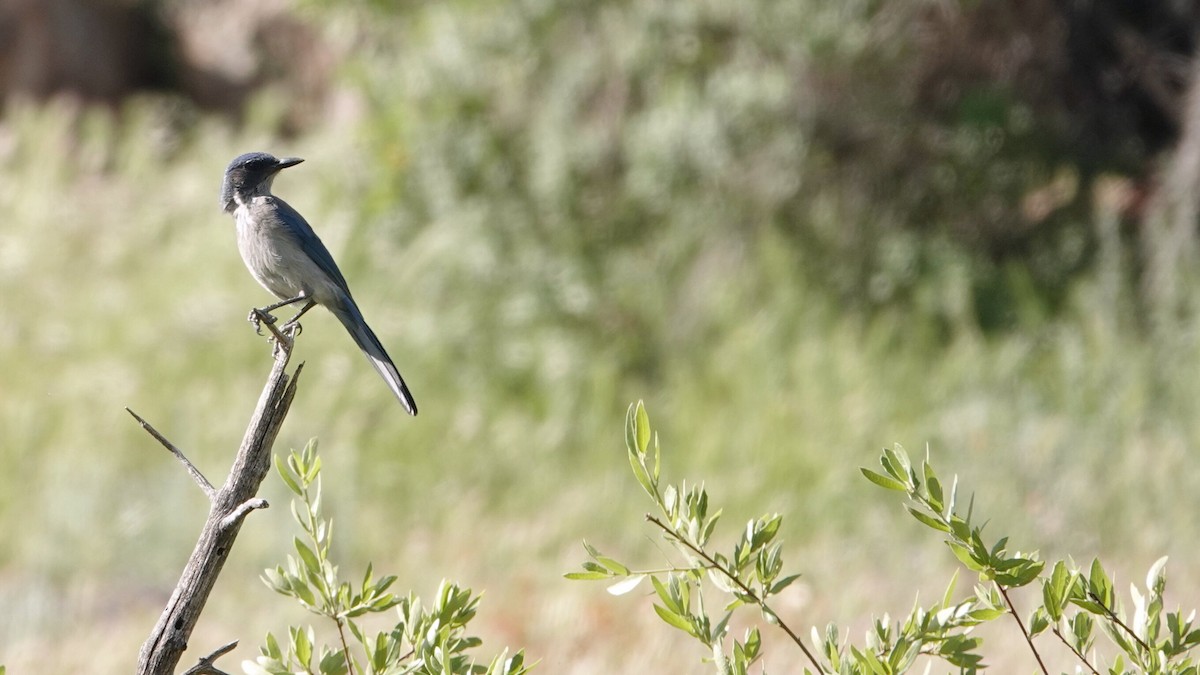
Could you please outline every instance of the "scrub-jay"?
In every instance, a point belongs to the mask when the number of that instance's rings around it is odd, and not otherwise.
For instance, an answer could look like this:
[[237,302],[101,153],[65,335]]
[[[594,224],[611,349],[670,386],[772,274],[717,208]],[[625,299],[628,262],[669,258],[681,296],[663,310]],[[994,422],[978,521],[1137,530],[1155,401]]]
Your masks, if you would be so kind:
[[269,312],[304,300],[300,311],[283,325],[283,333],[298,328],[298,319],[316,304],[323,305],[339,319],[372,365],[383,378],[409,414],[417,415],[417,407],[403,379],[382,345],[368,325],[352,297],[346,281],[329,252],[304,218],[286,202],[271,194],[271,185],[278,172],[303,161],[299,158],[277,158],[264,152],[253,152],[236,157],[226,168],[220,202],[226,213],[232,213],[236,221],[238,248],[249,271],[262,286],[279,298],[279,302],[251,312],[250,320],[257,325],[261,322],[273,323],[275,319]]

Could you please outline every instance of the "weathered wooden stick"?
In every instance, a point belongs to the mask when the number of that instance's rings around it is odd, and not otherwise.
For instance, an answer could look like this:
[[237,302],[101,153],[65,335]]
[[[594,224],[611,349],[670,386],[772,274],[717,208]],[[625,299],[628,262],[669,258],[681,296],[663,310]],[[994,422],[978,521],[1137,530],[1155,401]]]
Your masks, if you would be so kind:
[[[303,363],[289,376],[286,371],[290,356],[291,340],[276,346],[274,364],[226,481],[219,489],[214,489],[183,453],[137,415],[130,411],[143,427],[178,458],[210,499],[210,512],[199,539],[178,583],[153,631],[141,648],[137,670],[138,675],[171,675],[178,663],[246,515],[252,510],[269,506],[266,501],[255,496],[270,469],[273,443],[292,402]],[[201,660],[197,667],[215,670],[212,661],[230,648],[220,649]]]

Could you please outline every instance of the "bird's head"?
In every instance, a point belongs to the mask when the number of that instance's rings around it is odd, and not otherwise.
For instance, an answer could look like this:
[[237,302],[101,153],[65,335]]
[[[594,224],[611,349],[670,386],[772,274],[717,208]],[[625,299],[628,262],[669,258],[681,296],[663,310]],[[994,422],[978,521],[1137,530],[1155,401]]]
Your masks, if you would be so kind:
[[278,158],[264,152],[252,152],[238,156],[228,166],[225,172],[220,201],[225,212],[231,212],[237,208],[238,203],[256,195],[269,193],[272,181],[280,170],[300,163],[304,160],[296,157]]

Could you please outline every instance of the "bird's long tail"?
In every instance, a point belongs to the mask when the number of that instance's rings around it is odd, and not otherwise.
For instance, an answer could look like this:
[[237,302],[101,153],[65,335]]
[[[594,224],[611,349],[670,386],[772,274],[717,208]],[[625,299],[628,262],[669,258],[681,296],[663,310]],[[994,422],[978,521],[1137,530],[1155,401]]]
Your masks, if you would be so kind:
[[408,413],[415,416],[417,412],[417,406],[401,375],[379,340],[367,324],[360,311],[352,298],[345,296],[337,303],[330,303],[329,310],[340,320],[370,363],[385,381]]

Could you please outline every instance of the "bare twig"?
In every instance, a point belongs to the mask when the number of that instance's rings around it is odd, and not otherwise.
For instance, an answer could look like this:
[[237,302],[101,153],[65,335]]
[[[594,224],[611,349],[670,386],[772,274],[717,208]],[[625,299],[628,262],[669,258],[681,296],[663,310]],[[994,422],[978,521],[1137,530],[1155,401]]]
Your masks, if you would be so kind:
[[1087,659],[1085,655],[1080,652],[1076,647],[1067,640],[1057,626],[1052,628],[1053,634],[1057,636],[1061,642],[1069,648],[1074,654],[1093,675],[1101,675],[1091,664]]
[[204,492],[211,502],[215,498],[216,490],[203,474],[199,470],[182,452],[151,425],[127,406],[126,411],[130,413],[147,432],[157,440],[181,462],[194,480]]
[[[178,663],[207,599],[226,560],[245,516],[252,510],[267,507],[267,501],[255,498],[257,491],[270,469],[271,448],[294,397],[302,364],[289,376],[286,369],[290,358],[291,346],[289,342],[276,344],[273,366],[225,483],[210,494],[211,506],[209,516],[179,581],[153,631],[140,650],[137,675],[170,675]],[[141,419],[134,415],[144,427],[179,458],[202,487],[208,483],[182,454]],[[219,650],[200,662],[197,673],[220,673],[210,662],[224,652]]]
[[355,675],[354,662],[350,652],[348,644],[345,635],[343,620],[341,617],[336,617],[335,620],[337,626],[339,638],[341,642],[345,661],[349,675]]
[[1130,627],[1123,621],[1119,617],[1112,608],[1108,607],[1100,597],[1089,590],[1088,594],[1089,598],[1103,609],[1106,616],[1111,621],[1126,632],[1132,639],[1136,641],[1141,648],[1148,653],[1153,651],[1149,645]]
[[996,586],[1006,603],[1029,647],[1033,653],[1038,664],[1042,672],[1046,675],[1048,675],[1048,671],[1028,632],[1008,594],[1005,586],[997,582]]
[[233,650],[239,644],[236,640],[220,647],[205,657],[201,657],[198,663],[194,666],[186,671],[183,675],[229,675],[216,667],[214,663],[216,659]]
[[236,507],[234,510],[223,518],[220,524],[222,528],[228,528],[241,521],[252,510],[269,508],[269,504],[265,499],[259,498],[254,498],[244,502]]

